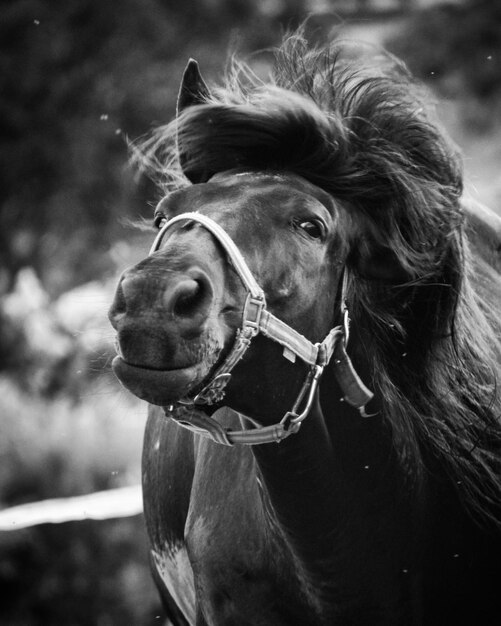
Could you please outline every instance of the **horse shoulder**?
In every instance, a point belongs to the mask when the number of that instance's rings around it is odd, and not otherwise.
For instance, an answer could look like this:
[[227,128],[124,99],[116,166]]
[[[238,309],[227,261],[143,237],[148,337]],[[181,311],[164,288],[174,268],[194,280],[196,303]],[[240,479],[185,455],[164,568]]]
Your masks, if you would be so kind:
[[[185,543],[185,525],[188,512],[193,481],[195,455],[192,435],[165,417],[161,408],[151,406],[145,432],[143,451],[143,495],[145,520],[151,544],[150,554],[154,579],[158,587],[167,613],[172,619],[173,623],[183,623],[194,624],[196,608],[194,578]],[[180,610],[183,618],[178,616]]]
[[[259,609],[272,614],[274,624],[282,624],[276,599],[281,594],[276,582],[289,563],[284,563],[283,547],[271,528],[273,524],[264,510],[254,457],[248,448],[222,446],[202,437],[196,436],[165,418],[160,408],[151,407],[145,435],[143,458],[143,486],[145,518],[152,546],[151,553],[155,576],[168,613],[173,605],[181,611],[188,624],[195,624],[198,606],[215,619],[223,613],[231,621],[245,623],[243,615]],[[237,414],[227,408],[218,413],[218,420],[226,427],[241,428]]]

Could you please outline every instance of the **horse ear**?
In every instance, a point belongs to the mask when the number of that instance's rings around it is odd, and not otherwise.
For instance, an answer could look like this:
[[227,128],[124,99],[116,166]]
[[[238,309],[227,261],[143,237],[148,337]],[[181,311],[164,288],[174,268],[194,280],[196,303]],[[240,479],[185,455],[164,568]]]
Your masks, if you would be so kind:
[[177,101],[177,113],[178,115],[185,109],[193,105],[204,103],[206,99],[210,96],[210,92],[206,84],[201,75],[197,61],[190,58],[186,67],[182,78]]
[[[177,107],[177,117],[184,110],[194,105],[203,104],[210,96],[210,92],[206,84],[201,75],[198,64],[194,59],[190,59],[186,67],[182,78],[178,96]],[[199,172],[188,166],[189,160],[180,143],[178,138],[179,161],[183,172],[188,179],[194,184],[202,182]]]

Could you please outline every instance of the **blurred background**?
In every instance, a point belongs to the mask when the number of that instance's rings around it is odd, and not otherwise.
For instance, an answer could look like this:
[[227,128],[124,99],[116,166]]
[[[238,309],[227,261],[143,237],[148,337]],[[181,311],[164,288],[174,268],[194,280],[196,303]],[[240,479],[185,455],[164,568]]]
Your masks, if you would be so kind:
[[[442,123],[463,152],[468,193],[501,213],[501,2],[481,0],[193,0],[3,0],[0,13],[0,509],[56,497],[64,498],[138,484],[145,407],[117,386],[109,370],[113,336],[105,316],[119,271],[146,255],[152,236],[129,225],[138,218],[150,219],[158,195],[152,184],[129,168],[127,142],[172,119],[181,74],[189,56],[198,59],[207,80],[219,78],[229,50],[249,59],[260,73],[265,72],[271,53],[257,51],[276,46],[284,32],[308,18],[307,31],[313,39],[348,37],[382,45],[403,58],[413,72],[430,86]],[[138,515],[101,521],[73,521],[0,532],[0,623],[11,625],[143,625],[162,623],[162,613],[149,576],[143,519]]]

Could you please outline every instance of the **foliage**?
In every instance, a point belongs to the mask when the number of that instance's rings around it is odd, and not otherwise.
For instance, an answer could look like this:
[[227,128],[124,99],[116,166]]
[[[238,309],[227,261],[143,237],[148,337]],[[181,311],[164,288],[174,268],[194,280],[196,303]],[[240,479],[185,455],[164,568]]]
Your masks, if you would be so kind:
[[[3,261],[11,276],[29,260],[38,270],[44,269],[50,258],[65,261],[69,277],[76,272],[85,280],[102,262],[100,252],[106,248],[107,234],[117,217],[108,208],[125,204],[120,159],[124,150],[119,125],[127,116],[124,101],[134,99],[136,82],[127,91],[123,84],[125,74],[139,75],[152,23],[144,25],[137,14],[118,23],[115,3],[97,3],[92,0],[67,2],[42,3],[32,0],[25,2],[10,2],[2,22],[2,109],[2,178],[0,231]],[[134,42],[133,53],[124,56],[118,65],[115,48],[129,39]],[[94,255],[89,259],[88,249],[93,249]]]
[[[30,529],[0,533],[0,585],[4,593],[0,611],[0,623],[12,626],[64,624],[70,625],[113,624],[156,624],[155,616],[160,615],[158,599],[149,572],[144,524],[142,516],[125,519],[94,522],[90,521],[41,526]],[[27,394],[6,378],[0,378],[0,459],[2,470],[0,474],[0,504],[5,506],[48,498],[72,496],[138,482],[140,478],[139,459],[146,410],[135,401],[113,388],[89,389],[79,402],[64,396],[48,399]]]
[[0,534],[0,585],[2,589],[2,602],[0,608],[0,623],[11,626],[92,626],[99,624],[111,626],[116,624],[145,626],[163,623],[160,603],[149,572],[143,516],[117,520],[73,522],[62,525],[44,525],[31,529]]
[[53,396],[62,392],[75,399],[92,384],[99,384],[99,379],[105,380],[105,375],[109,373],[109,364],[114,351],[111,339],[111,328],[106,318],[106,312],[112,299],[114,286],[94,282],[69,291],[55,301],[51,301],[31,268],[25,268],[19,272],[12,292],[0,299],[0,319],[2,331],[0,335],[0,371],[8,373],[26,391],[44,396]]
[[0,480],[0,504],[4,506],[49,498],[71,496],[139,482],[140,478],[139,464],[145,413],[144,407],[114,387],[89,389],[79,402],[65,396],[48,399],[27,394],[3,376],[0,380],[0,411],[2,415],[0,426],[0,457],[2,468]]
[[479,101],[494,103],[501,97],[501,4],[490,0],[467,0],[461,3],[437,4],[425,10],[414,12],[411,17],[397,35],[387,42],[387,46],[399,56],[406,60],[412,72],[429,82],[447,97],[459,98],[472,97]]
[[[67,294],[52,303],[31,271],[24,270],[19,275],[16,289],[3,300],[3,323],[9,323],[3,337],[12,341],[11,351],[6,345],[0,384],[0,506],[5,507],[49,498],[74,496],[140,482],[140,456],[146,409],[138,401],[121,391],[100,366],[98,377],[91,371],[97,366],[95,358],[108,343],[99,326],[107,321],[99,312],[109,296],[101,285],[90,285]],[[124,623],[153,624],[159,608],[148,566],[144,524],[141,517],[130,519],[50,525],[0,534],[0,584],[5,594],[0,611],[0,622],[10,625]]]
[[[0,290],[9,290],[18,268],[32,263],[51,293],[59,293],[76,283],[85,282],[110,269],[109,247],[121,233],[120,218],[151,214],[143,199],[152,195],[135,188],[132,174],[127,171],[126,136],[136,137],[148,130],[151,124],[167,120],[173,115],[180,74],[190,55],[199,56],[209,74],[223,66],[228,47],[237,41],[245,52],[273,44],[282,23],[304,16],[305,0],[286,3],[267,0],[172,1],[164,0],[54,0],[50,3],[39,0],[11,0],[4,3],[0,28],[0,143],[0,269]],[[65,274],[53,272],[58,263],[66,268]]]

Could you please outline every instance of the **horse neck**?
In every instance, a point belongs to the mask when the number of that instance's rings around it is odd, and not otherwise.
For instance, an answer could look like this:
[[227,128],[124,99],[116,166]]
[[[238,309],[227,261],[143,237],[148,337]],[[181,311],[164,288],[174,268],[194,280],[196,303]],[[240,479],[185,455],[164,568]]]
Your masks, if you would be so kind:
[[321,556],[322,550],[322,538],[329,529],[332,492],[332,478],[334,474],[334,460],[330,438],[319,402],[317,397],[310,413],[298,433],[289,437],[278,444],[264,444],[253,449],[259,470],[261,481],[265,488],[264,492],[273,512],[273,517],[287,537],[291,539],[297,551],[314,557],[317,553]]
[[337,578],[350,569],[353,553],[348,549],[345,554],[343,546],[359,545],[361,554],[372,533],[367,530],[372,527],[384,529],[381,539],[397,551],[406,540],[402,534],[402,527],[413,528],[413,503],[409,501],[405,476],[393,447],[391,433],[387,428],[376,397],[370,409],[380,412],[368,418],[361,417],[359,412],[340,400],[341,394],[332,372],[327,369],[322,380],[321,390],[311,411],[298,433],[277,444],[268,444],[256,447],[254,453],[264,485],[268,511],[271,507],[274,518],[289,541],[296,555],[314,575],[325,576],[326,569]]

